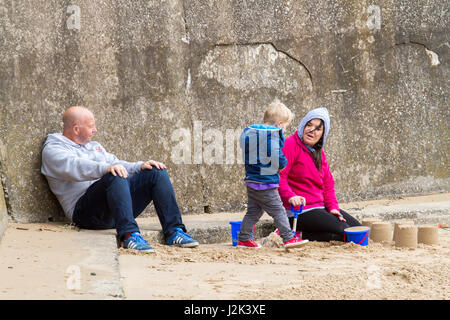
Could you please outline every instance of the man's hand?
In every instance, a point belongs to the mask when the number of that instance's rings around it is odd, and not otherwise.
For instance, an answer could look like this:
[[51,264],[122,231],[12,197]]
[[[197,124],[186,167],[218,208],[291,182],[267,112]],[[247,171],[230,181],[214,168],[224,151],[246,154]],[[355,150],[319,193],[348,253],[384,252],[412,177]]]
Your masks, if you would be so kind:
[[299,196],[296,196],[292,197],[287,201],[291,204],[295,207],[295,206],[306,205],[306,199],[303,197]]
[[117,176],[118,175],[123,178],[127,178],[128,177],[128,173],[124,166],[119,164],[115,164],[117,165],[110,165],[108,168],[107,172],[110,172],[113,176]]
[[153,160],[150,160],[145,162],[141,165],[141,169],[143,170],[145,169],[152,170],[153,167],[156,167],[158,169],[167,169],[165,165],[164,164]]

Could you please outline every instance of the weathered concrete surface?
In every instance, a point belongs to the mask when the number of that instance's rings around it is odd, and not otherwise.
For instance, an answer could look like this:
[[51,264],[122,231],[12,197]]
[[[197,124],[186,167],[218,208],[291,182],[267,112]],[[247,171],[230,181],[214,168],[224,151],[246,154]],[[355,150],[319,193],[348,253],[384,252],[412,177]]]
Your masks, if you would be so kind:
[[6,230],[8,223],[8,217],[6,203],[5,201],[3,189],[1,179],[0,180],[0,240],[1,240],[5,230]]
[[0,278],[2,284],[0,294],[1,300],[18,299],[28,300],[43,299],[47,300],[58,299],[114,299],[123,298],[123,292],[119,266],[115,232],[105,231],[79,230],[62,223],[16,223],[12,222],[8,227],[0,244]]
[[[40,172],[40,149],[47,134],[61,130],[61,114],[69,105],[82,104],[92,109],[96,116],[99,130],[96,138],[111,152],[130,161],[152,158],[165,162],[169,168],[183,213],[243,210],[246,200],[242,180],[244,171],[237,159],[232,135],[251,123],[260,122],[265,106],[277,97],[292,109],[296,117],[286,136],[293,133],[302,116],[313,107],[326,106],[332,115],[332,125],[326,151],[335,179],[338,198],[341,202],[405,194],[418,194],[449,189],[448,125],[449,121],[448,95],[449,61],[447,1],[281,1],[270,0],[256,1],[103,1],[48,1],[36,3],[0,0],[0,152],[1,172],[11,217],[17,221],[41,221],[62,219],[61,210]],[[79,7],[79,26],[76,11],[66,9],[74,3]]]

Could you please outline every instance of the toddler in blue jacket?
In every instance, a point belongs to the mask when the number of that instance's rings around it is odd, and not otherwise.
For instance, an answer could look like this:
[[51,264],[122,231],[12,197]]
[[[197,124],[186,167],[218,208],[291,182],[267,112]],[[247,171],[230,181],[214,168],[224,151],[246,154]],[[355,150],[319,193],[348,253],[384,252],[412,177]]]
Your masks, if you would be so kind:
[[240,138],[240,144],[244,159],[246,176],[244,180],[247,190],[248,202],[247,211],[242,222],[237,246],[247,248],[261,248],[250,236],[254,227],[265,211],[272,217],[282,239],[285,247],[299,247],[308,241],[295,237],[290,227],[288,218],[277,189],[280,181],[279,173],[287,164],[286,158],[281,151],[284,145],[283,129],[288,127],[293,118],[292,112],[281,102],[275,101],[269,105],[264,115],[264,124],[255,124],[245,128]]

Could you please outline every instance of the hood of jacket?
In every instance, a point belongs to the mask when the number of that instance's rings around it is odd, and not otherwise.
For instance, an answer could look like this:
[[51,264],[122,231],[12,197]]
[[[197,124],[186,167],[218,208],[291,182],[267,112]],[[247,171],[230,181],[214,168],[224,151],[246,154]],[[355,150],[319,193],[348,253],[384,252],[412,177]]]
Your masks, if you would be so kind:
[[309,121],[313,119],[317,118],[322,120],[324,124],[323,145],[325,145],[326,139],[328,135],[330,127],[330,118],[328,110],[324,107],[320,107],[312,110],[308,112],[304,118],[301,121],[298,127],[297,133],[300,139],[303,141],[303,136],[304,128]]
[[61,143],[73,146],[80,146],[68,138],[66,137],[61,133],[50,133],[52,134],[48,134],[47,138],[44,143],[43,147],[44,147],[48,144],[53,143]]

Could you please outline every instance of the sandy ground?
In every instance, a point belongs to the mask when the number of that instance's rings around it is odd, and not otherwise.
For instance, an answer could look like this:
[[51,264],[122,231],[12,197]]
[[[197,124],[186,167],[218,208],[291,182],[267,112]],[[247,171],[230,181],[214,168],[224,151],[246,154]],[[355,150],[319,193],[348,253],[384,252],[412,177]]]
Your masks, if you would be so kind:
[[303,248],[291,249],[287,251],[283,248],[269,246],[256,250],[233,248],[230,243],[203,245],[193,249],[177,248],[154,244],[156,254],[131,254],[128,250],[120,249],[119,254],[122,280],[126,298],[133,299],[305,299],[450,299],[450,230],[439,229],[440,244],[433,246],[421,244],[415,249],[396,248],[393,243],[371,243],[364,247],[350,243],[335,242],[327,243],[311,242]]
[[[235,249],[230,243],[201,245],[197,248],[189,249],[178,248],[152,243],[156,250],[155,254],[132,254],[129,250],[119,249],[120,278],[125,299],[242,299],[306,299],[431,299],[446,300],[450,298],[450,229],[439,229],[439,245],[431,246],[421,244],[415,249],[396,248],[393,243],[370,243],[365,248],[351,243],[334,242],[328,243],[309,242],[305,247],[288,251],[279,247],[264,247],[258,250]],[[115,275],[115,271],[103,267],[111,263],[98,260],[103,254],[96,251],[89,242],[93,236],[63,224],[52,223],[40,224],[10,223],[0,244],[0,299],[97,299],[114,298],[107,292],[99,290],[105,288],[105,282]],[[446,201],[448,194],[420,198],[374,201],[375,205],[436,201]],[[68,290],[71,266],[80,266],[81,290]],[[368,206],[366,202],[361,204],[362,209]],[[187,222],[192,218],[185,216]]]
[[[67,267],[85,258],[85,252],[79,252],[59,250],[54,250],[59,246],[70,246],[73,240],[73,233],[67,232],[65,226],[52,226],[44,224],[21,224],[11,223],[6,231],[0,247],[0,299],[73,299],[78,297],[71,291],[66,289]],[[64,231],[65,236],[61,236]]]

